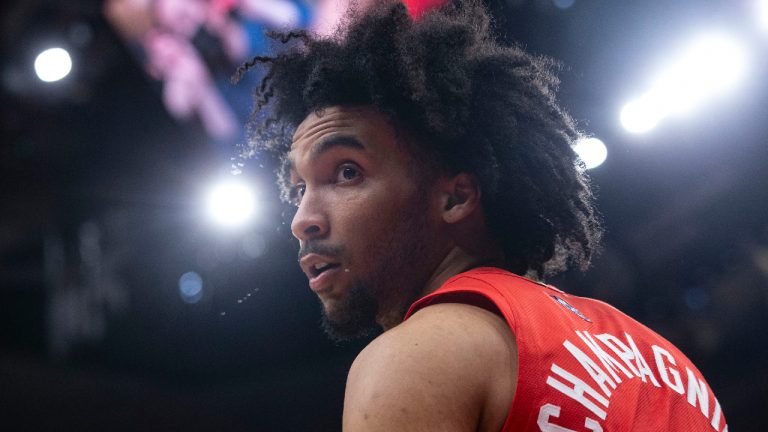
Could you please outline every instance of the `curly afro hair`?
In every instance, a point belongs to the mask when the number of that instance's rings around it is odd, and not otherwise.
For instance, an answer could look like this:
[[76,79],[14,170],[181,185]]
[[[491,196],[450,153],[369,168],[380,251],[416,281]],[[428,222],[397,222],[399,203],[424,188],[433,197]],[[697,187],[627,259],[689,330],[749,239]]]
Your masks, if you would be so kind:
[[[486,9],[474,0],[469,0],[433,10],[415,21],[401,2],[381,2],[366,11],[351,12],[342,30],[330,37],[317,37],[302,31],[269,34],[283,46],[275,57],[258,56],[238,70],[237,76],[256,65],[264,65],[266,74],[255,91],[255,108],[251,119],[249,153],[267,150],[283,158],[290,149],[292,133],[308,114],[335,105],[374,105],[418,143],[417,160],[434,160],[443,173],[471,172],[478,180],[483,194],[482,203],[489,227],[503,246],[508,271],[538,277],[550,276],[572,266],[586,269],[598,246],[602,230],[585,170],[571,146],[581,136],[571,118],[556,104],[555,91],[559,82],[552,72],[556,64],[547,58],[532,56],[516,46],[502,46],[493,39]],[[290,199],[283,170],[278,171],[284,199]]]

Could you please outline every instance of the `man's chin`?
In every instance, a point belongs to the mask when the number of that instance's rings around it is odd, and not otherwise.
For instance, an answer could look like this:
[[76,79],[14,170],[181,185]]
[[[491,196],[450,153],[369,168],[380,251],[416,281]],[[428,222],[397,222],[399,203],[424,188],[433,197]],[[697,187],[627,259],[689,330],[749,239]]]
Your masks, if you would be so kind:
[[375,320],[378,308],[376,301],[361,283],[352,286],[344,297],[322,301],[323,312],[322,317],[322,326],[326,334],[334,341],[348,341],[368,336],[377,331],[379,327]]
[[334,342],[348,342],[367,337],[377,332],[379,327],[375,322],[368,325],[362,325],[359,323],[340,320],[339,321],[330,319],[327,314],[323,313],[321,325],[326,335]]

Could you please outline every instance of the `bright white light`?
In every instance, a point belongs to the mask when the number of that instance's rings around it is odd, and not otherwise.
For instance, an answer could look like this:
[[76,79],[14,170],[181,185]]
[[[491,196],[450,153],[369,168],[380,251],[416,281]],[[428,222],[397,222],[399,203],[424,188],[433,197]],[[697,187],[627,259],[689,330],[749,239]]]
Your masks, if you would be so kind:
[[574,151],[578,154],[579,158],[583,161],[587,169],[592,169],[602,164],[607,159],[607,149],[604,143],[600,139],[592,137],[593,138],[584,138],[577,141],[574,146]]
[[[698,81],[710,91],[719,92],[730,90],[736,87],[745,77],[748,67],[748,55],[746,47],[740,42],[733,38],[725,35],[713,35],[700,39],[691,51],[691,61],[696,63],[696,68],[702,76]],[[701,68],[705,73],[701,74]]]
[[40,53],[35,59],[34,66],[36,73],[39,79],[45,82],[52,82],[60,80],[67,76],[70,72],[72,68],[72,61],[68,52],[61,48],[51,48]]
[[748,66],[746,49],[734,39],[721,34],[709,34],[696,40],[658,75],[651,89],[638,99],[625,105],[621,113],[621,122],[626,129],[633,133],[643,133],[652,129],[664,118],[670,115],[683,115],[691,112],[703,104],[737,86],[746,74]]
[[762,30],[768,32],[768,0],[756,0],[755,6],[757,20]]
[[631,102],[625,105],[621,112],[620,116],[621,122],[625,129],[632,133],[644,133],[649,131],[655,127],[664,116],[666,114],[656,98],[651,93],[639,99]]
[[211,189],[208,196],[207,205],[209,214],[214,221],[220,225],[232,227],[244,225],[253,215],[255,211],[255,199],[253,190],[247,185],[241,182],[230,180],[221,183]]
[[658,78],[652,91],[662,102],[662,106],[671,113],[680,114],[688,113],[711,97],[718,95],[735,87],[745,74],[746,70],[746,53],[744,48],[735,40],[724,35],[712,34],[698,39],[690,45],[677,62],[666,69]]

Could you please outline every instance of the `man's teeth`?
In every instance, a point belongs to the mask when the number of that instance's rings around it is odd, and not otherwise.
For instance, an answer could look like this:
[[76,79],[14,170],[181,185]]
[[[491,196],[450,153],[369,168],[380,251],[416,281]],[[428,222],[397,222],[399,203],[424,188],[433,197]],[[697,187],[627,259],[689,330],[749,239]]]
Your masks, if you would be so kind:
[[313,276],[317,276],[324,272],[340,265],[340,263],[339,263],[320,262],[311,266],[311,270],[313,274]]

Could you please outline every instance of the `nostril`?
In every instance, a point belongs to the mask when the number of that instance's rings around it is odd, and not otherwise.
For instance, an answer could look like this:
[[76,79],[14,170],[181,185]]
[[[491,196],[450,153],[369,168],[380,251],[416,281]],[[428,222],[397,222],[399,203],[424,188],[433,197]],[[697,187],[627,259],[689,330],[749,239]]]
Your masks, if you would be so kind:
[[312,234],[316,234],[320,232],[320,227],[316,225],[311,225],[304,230],[305,234],[311,235]]

